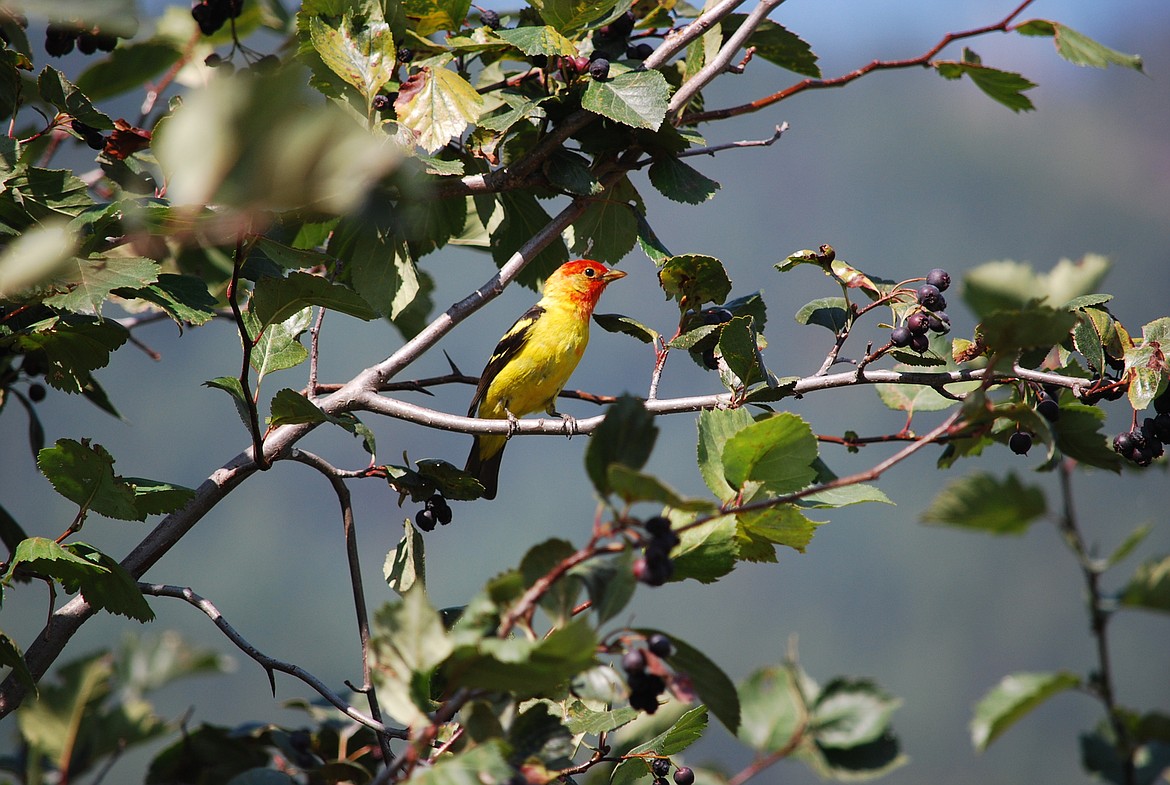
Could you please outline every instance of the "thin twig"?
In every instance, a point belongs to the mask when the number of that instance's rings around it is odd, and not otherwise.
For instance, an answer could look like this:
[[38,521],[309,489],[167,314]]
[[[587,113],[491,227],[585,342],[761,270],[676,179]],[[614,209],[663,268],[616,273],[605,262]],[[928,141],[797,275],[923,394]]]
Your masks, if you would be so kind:
[[271,466],[263,451],[263,435],[260,429],[258,412],[255,399],[250,390],[250,374],[251,356],[258,336],[254,339],[250,337],[238,300],[238,288],[244,256],[244,239],[242,233],[237,236],[233,262],[233,272],[227,287],[226,294],[242,344],[242,357],[241,370],[238,378],[248,416],[248,422],[252,443],[252,456],[260,470],[265,470]]
[[[382,717],[376,693],[371,680],[370,651],[370,627],[362,580],[351,494],[339,471],[324,459],[307,451],[296,449],[291,452],[290,458],[315,469],[326,477],[332,486],[341,507],[344,537],[355,611],[357,619],[362,656],[363,678],[362,692],[367,696],[370,712],[373,719],[381,723]],[[377,736],[385,764],[389,765],[393,758],[388,736],[378,731]]]
[[279,671],[288,674],[310,686],[327,701],[353,720],[382,734],[401,739],[409,737],[406,731],[388,727],[358,711],[330,689],[319,679],[299,666],[281,661],[263,654],[230,625],[213,603],[198,594],[188,587],[160,584],[138,583],[138,588],[147,595],[181,599],[197,608],[210,618],[223,633],[242,651],[262,666],[268,674],[274,689],[273,671]]
[[730,149],[739,149],[755,147],[765,147],[770,146],[780,139],[783,133],[789,130],[789,125],[786,121],[776,126],[773,134],[770,138],[755,140],[743,140],[687,150],[676,154],[675,157],[679,158],[692,156],[707,155],[713,156],[718,152]]

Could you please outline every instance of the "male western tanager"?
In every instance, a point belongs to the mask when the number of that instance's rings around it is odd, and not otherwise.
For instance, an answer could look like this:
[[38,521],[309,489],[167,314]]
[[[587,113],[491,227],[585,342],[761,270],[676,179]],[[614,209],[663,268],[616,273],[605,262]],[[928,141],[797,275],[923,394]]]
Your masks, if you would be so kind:
[[[609,269],[599,262],[581,259],[564,263],[545,281],[542,298],[516,321],[500,340],[482,373],[467,415],[491,419],[512,419],[541,410],[557,416],[554,402],[580,360],[588,342],[591,315],[602,292],[610,282],[625,277],[626,273]],[[491,500],[496,497],[499,468],[507,436],[477,435],[464,470],[477,477],[485,488],[484,497]]]

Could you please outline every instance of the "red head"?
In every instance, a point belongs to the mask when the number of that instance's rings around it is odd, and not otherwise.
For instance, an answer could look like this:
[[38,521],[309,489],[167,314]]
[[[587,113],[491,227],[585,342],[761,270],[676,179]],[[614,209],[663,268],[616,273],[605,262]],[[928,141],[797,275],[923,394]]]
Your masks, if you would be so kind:
[[585,259],[580,259],[564,263],[545,281],[543,295],[544,300],[567,300],[584,309],[587,313],[591,313],[602,292],[610,282],[625,277],[625,272],[610,269],[598,262]]

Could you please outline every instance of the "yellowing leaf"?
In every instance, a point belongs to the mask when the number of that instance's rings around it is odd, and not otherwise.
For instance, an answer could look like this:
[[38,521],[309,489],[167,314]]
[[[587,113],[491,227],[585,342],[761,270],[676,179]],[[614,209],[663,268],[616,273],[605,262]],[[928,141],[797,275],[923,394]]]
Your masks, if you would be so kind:
[[429,153],[434,153],[462,134],[469,125],[477,121],[483,110],[483,99],[469,83],[452,70],[422,67],[402,85],[395,107],[400,124],[414,132],[416,143]]
[[356,24],[351,14],[345,13],[338,28],[330,26],[317,17],[310,18],[310,32],[312,44],[325,64],[335,73],[358,90],[369,102],[394,76],[396,61],[396,46],[392,38],[389,25],[383,20],[371,20],[365,25]]

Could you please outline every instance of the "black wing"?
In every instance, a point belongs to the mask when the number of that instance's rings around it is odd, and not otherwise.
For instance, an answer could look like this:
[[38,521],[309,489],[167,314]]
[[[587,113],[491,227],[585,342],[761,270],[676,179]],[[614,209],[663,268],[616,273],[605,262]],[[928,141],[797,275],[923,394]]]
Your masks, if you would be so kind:
[[513,325],[499,341],[481,375],[468,411],[468,416],[475,416],[478,407],[488,388],[505,365],[517,356],[526,343],[533,327],[538,319],[546,310],[539,305],[532,305]]

